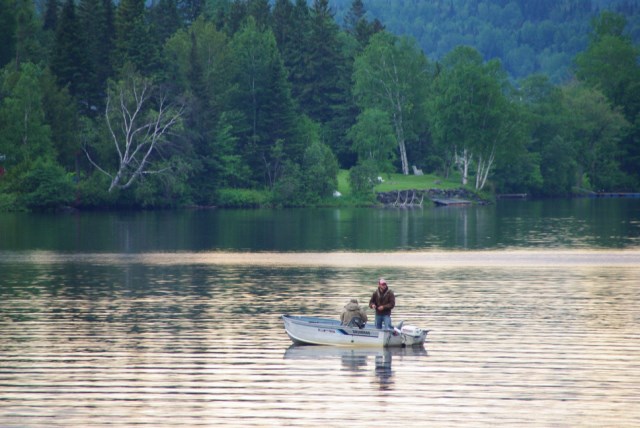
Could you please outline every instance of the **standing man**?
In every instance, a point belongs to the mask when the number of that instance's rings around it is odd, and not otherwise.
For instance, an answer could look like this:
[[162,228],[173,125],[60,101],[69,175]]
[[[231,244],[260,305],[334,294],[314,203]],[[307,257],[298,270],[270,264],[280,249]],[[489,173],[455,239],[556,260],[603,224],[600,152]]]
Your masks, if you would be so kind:
[[384,328],[388,329],[392,329],[393,327],[391,323],[391,312],[395,305],[395,296],[393,291],[388,288],[386,281],[382,278],[379,278],[378,287],[372,296],[368,306],[375,310],[375,320],[376,328],[382,329],[384,323]]

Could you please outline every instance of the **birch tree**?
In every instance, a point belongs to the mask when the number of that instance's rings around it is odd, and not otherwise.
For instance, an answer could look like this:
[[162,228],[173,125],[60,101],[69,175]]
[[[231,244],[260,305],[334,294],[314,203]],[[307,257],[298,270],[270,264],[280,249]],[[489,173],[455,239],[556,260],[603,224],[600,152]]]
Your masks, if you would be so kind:
[[153,85],[151,81],[132,72],[127,72],[124,80],[117,82],[110,82],[105,109],[105,120],[112,145],[111,153],[116,156],[115,168],[107,167],[108,162],[103,160],[103,167],[92,157],[90,148],[85,145],[85,152],[92,165],[110,178],[109,193],[115,189],[127,189],[144,175],[167,173],[171,170],[170,161],[164,150],[171,144],[171,139],[176,136],[174,132],[181,127],[182,105],[175,106],[169,101],[168,96]]
[[431,102],[432,132],[436,143],[451,153],[460,171],[462,185],[468,184],[473,165],[475,165],[475,188],[480,191],[485,185],[500,149],[506,145],[513,136],[517,121],[511,120],[509,102],[504,93],[504,87],[506,80],[499,63],[491,61],[485,65],[479,53],[472,48],[459,47],[444,59],[442,69],[435,81],[435,95]]
[[356,58],[354,76],[355,83],[354,92],[360,109],[375,108],[387,113],[391,117],[403,175],[409,175],[409,163],[407,151],[407,137],[412,134],[413,116],[416,106],[423,102],[428,80],[428,66],[426,58],[412,42],[405,38],[397,38],[385,32],[380,32],[372,37],[370,43],[361,55]]

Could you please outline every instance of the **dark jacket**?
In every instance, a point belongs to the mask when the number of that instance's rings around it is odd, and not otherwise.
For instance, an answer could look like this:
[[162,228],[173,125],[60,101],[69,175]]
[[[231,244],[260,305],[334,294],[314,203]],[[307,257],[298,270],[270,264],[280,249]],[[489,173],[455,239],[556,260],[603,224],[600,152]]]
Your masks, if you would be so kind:
[[[395,296],[393,290],[387,287],[386,291],[383,294],[378,287],[375,292],[374,292],[369,302],[369,306],[374,303],[376,307],[376,315],[390,315],[392,310],[395,306]],[[378,306],[384,306],[382,311],[377,310]]]

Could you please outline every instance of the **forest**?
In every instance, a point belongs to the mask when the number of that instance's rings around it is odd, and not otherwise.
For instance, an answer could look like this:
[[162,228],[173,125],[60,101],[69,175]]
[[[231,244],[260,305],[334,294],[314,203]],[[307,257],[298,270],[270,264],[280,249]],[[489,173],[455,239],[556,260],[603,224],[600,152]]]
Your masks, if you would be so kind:
[[[561,83],[572,77],[572,66],[575,55],[584,50],[588,44],[591,19],[601,11],[607,10],[624,15],[627,20],[626,32],[636,44],[640,41],[640,3],[634,0],[436,0],[427,1],[399,0],[391,2],[384,0],[366,0],[367,16],[384,22],[386,29],[395,34],[412,36],[430,59],[439,60],[459,45],[473,46],[480,52],[485,60],[499,58],[509,75],[518,79],[534,74],[545,74],[555,83]],[[336,10],[336,18],[341,22],[351,6],[351,0],[334,0],[333,4]]]
[[[427,173],[459,180],[461,185],[478,192],[526,193],[539,197],[562,197],[596,191],[637,191],[640,187],[640,52],[625,14],[604,9],[590,19],[586,43],[573,57],[569,77],[559,82],[552,76],[526,68],[517,73],[461,40],[432,56],[415,37],[397,34],[365,7],[380,5],[375,1],[352,0],[341,10],[326,0],[158,0],[151,3],[139,0],[45,0],[41,5],[29,0],[0,0],[0,211],[179,207],[186,206],[250,207],[265,206],[316,206],[332,203],[339,170],[348,170],[354,202],[371,203],[377,178],[387,173],[412,174],[414,167]],[[414,3],[437,5],[522,3],[452,0]],[[555,10],[557,2],[541,2],[535,13],[546,16],[545,5]]]

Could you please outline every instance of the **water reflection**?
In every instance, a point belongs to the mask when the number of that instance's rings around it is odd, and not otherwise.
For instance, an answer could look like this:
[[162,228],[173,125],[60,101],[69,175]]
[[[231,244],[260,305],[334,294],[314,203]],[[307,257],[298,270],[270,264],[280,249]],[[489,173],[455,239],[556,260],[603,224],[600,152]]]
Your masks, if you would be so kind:
[[558,248],[632,248],[640,246],[640,199],[584,200],[526,201],[501,201],[494,205],[444,208],[427,207],[413,210],[354,208],[262,210],[227,210],[125,213],[82,213],[74,215],[51,215],[16,213],[0,213],[0,251],[19,251],[38,250],[84,253],[108,253],[129,254],[154,252],[211,251],[374,251],[434,249]]
[[382,355],[376,355],[375,360],[375,373],[380,390],[388,390],[393,389],[393,380],[392,359],[393,357],[390,351],[384,349]]
[[[401,360],[405,357],[428,357],[428,352],[424,346],[416,346],[381,348],[354,348],[330,346],[298,345],[294,344],[285,350],[283,358],[286,360],[321,361],[325,366],[334,361],[340,361],[340,370],[351,372],[355,376],[360,376],[366,373],[371,373],[373,381],[377,383],[380,390],[389,390],[393,389],[394,380],[393,361],[394,356]],[[419,364],[418,358],[412,358],[412,364]]]

